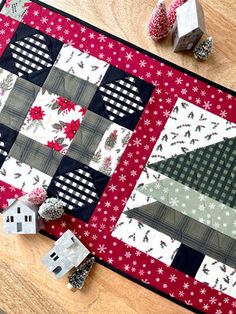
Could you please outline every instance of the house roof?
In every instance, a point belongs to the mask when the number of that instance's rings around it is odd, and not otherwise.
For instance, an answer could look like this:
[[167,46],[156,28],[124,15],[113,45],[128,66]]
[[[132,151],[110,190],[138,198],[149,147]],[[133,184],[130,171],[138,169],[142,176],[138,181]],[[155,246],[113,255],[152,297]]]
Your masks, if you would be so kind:
[[64,248],[69,248],[69,247],[78,245],[82,244],[79,240],[74,234],[71,230],[68,229],[55,243],[54,245],[63,247]]
[[27,200],[25,196],[23,196],[17,199],[9,199],[8,202],[8,207],[3,211],[5,212],[9,210],[15,203],[16,205],[18,201],[19,202],[23,204],[33,211],[36,212],[38,211],[38,207]]
[[178,32],[179,38],[183,37],[191,32],[196,29],[200,29],[204,34],[205,30],[205,26],[204,13],[201,6],[198,1],[199,0],[188,0],[188,1],[179,7],[176,11],[176,17]]
[[67,256],[66,254],[67,259],[71,261],[74,265],[74,266],[78,266],[81,262],[89,253],[89,251],[74,234],[71,230],[67,230],[54,244],[54,248],[58,247],[58,250],[63,252],[66,251]]

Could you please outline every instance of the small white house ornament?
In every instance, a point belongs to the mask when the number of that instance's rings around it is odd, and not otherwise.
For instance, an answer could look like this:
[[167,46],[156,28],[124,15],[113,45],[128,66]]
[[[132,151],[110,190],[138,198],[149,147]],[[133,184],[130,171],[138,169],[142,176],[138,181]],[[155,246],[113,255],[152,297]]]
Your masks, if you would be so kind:
[[79,240],[72,231],[68,230],[55,242],[53,247],[43,259],[42,262],[48,269],[51,272],[58,278],[60,278],[73,268],[78,266],[87,257],[90,252]]
[[176,20],[175,24],[173,28],[173,48],[175,52],[186,50],[192,50],[205,32],[205,26],[204,13],[202,7],[198,1],[199,0],[189,0],[179,7],[176,11]]
[[38,216],[38,207],[30,202],[23,196],[18,199],[8,199],[8,206],[3,213],[3,229],[5,233],[10,234],[34,234],[38,232],[40,219],[39,221]]

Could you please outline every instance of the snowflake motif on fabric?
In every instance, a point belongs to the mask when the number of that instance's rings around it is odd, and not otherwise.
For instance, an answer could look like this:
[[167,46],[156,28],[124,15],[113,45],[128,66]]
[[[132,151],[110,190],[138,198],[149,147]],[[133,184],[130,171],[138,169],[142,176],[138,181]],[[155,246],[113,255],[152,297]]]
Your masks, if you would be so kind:
[[236,239],[236,222],[234,226],[234,221],[236,221],[236,213],[234,209],[223,204],[198,192],[171,179],[167,178],[156,182],[143,185],[137,188],[138,191],[145,195],[148,199],[151,197],[156,200],[161,202],[166,205],[171,207],[180,212],[199,221],[200,222],[210,226],[215,229]]
[[10,47],[15,64],[18,71],[18,76],[24,76],[32,73],[33,72],[42,70],[43,68],[47,68],[51,67],[53,63],[49,53],[49,50],[46,44],[46,41],[43,35],[39,34],[35,34],[30,37],[25,37],[24,39],[10,44]]

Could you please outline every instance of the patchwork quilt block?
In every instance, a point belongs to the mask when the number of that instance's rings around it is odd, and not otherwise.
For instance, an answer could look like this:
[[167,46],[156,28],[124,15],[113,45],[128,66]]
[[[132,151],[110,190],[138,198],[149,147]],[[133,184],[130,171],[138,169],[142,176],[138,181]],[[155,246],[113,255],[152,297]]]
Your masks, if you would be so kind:
[[2,55],[0,61],[0,67],[5,69],[42,87],[42,85],[46,78],[51,68],[55,61],[62,46],[61,42],[39,31],[21,23],[20,23],[9,44]]
[[82,21],[37,1],[19,0],[3,1],[0,17],[0,208],[6,208],[9,198],[21,196],[35,187],[44,186],[49,196],[58,197],[66,203],[66,214],[56,221],[46,222],[41,232],[55,238],[59,237],[68,229],[72,230],[97,259],[97,261],[142,285],[196,312],[220,314],[232,314],[236,312],[236,163],[236,93],[209,81]]

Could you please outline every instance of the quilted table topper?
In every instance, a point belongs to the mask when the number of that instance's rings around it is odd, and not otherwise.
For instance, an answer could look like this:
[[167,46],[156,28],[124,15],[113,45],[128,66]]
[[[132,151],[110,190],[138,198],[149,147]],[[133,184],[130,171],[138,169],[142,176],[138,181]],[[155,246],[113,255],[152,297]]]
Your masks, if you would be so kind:
[[101,263],[146,287],[188,308],[198,312],[220,314],[236,314],[236,103],[236,93],[209,81],[65,13],[37,1],[19,0],[3,1],[0,16],[0,208],[7,208],[9,198],[15,198],[27,193],[34,187],[46,187],[49,197],[58,197],[66,203],[66,214],[56,221],[46,222],[42,233],[58,239],[67,229],[72,230],[97,259]]

